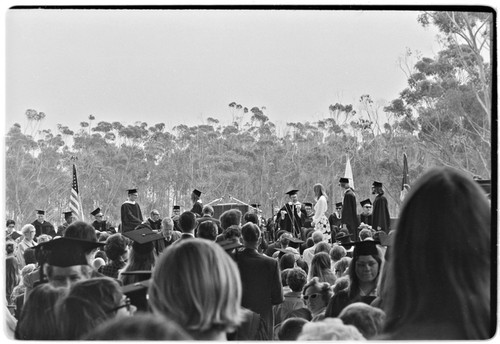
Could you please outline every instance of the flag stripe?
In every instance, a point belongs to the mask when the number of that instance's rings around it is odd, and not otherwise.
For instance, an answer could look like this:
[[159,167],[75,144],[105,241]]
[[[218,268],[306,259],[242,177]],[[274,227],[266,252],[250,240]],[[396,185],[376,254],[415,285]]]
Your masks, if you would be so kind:
[[77,219],[84,220],[80,197],[79,193],[77,175],[76,171],[76,167],[73,163],[73,176],[71,193],[70,198],[70,208],[74,215]]

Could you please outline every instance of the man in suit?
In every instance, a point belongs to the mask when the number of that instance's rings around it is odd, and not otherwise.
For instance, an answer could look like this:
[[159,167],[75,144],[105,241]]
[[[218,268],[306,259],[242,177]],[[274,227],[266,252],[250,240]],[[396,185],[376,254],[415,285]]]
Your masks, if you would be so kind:
[[176,241],[179,240],[182,234],[180,231],[174,230],[174,223],[171,218],[165,217],[162,221],[161,233],[163,236],[163,240],[158,240],[154,242],[155,250],[156,253],[159,254],[165,249],[171,245]]
[[202,223],[206,221],[211,221],[216,224],[218,233],[216,234],[220,234],[222,233],[222,229],[220,223],[221,222],[217,219],[213,218],[214,212],[214,211],[213,207],[209,205],[205,205],[202,210],[203,216],[200,217],[196,219],[198,226]]
[[181,236],[179,240],[190,239],[195,238],[194,232],[197,226],[196,218],[195,214],[189,211],[184,211],[179,217],[179,224],[181,231]]
[[242,237],[244,248],[235,255],[240,273],[243,290],[242,301],[242,307],[247,308],[260,315],[262,319],[266,322],[268,335],[268,340],[272,340],[272,336],[274,323],[272,307],[283,302],[284,298],[278,261],[259,253],[258,248],[262,238],[260,229],[256,224],[249,222],[242,226]]

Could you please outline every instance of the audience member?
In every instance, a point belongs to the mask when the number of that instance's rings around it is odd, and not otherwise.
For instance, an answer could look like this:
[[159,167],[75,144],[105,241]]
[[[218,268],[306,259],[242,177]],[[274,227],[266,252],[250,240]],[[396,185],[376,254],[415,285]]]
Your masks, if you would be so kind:
[[15,247],[15,242],[11,241],[6,241],[6,270],[5,274],[6,278],[6,301],[9,303],[11,294],[14,289],[18,284],[20,280],[19,271],[19,265],[17,260],[14,255]]
[[317,230],[313,232],[311,237],[314,244],[310,247],[304,250],[302,255],[303,259],[308,265],[310,267],[312,259],[313,258],[316,247],[320,242],[323,242],[324,238],[323,233],[319,230]]
[[354,325],[366,339],[371,339],[381,333],[385,319],[385,315],[384,311],[361,302],[356,302],[345,307],[338,316],[346,325]]
[[237,266],[228,254],[218,245],[207,240],[197,239],[183,240],[168,249],[161,256],[153,272],[153,276],[149,291],[150,304],[154,312],[175,320],[194,340],[225,340],[227,332],[233,331],[242,321],[242,311],[241,307],[242,287]]
[[205,205],[202,210],[202,216],[197,218],[196,220],[198,224],[198,228],[201,223],[202,223],[206,221],[210,221],[214,223],[216,225],[217,231],[217,235],[222,233],[222,229],[220,225],[220,221],[219,220],[214,218],[213,216],[214,214],[214,210],[212,206],[210,205]]
[[314,277],[318,277],[318,282],[327,282],[331,285],[335,285],[336,278],[331,268],[331,262],[329,254],[325,252],[319,252],[313,256],[309,272],[309,276],[308,280],[310,280]]
[[193,213],[189,211],[184,211],[179,217],[178,223],[181,231],[182,232],[181,236],[179,240],[190,239],[195,238],[194,232],[196,228],[197,224],[196,219],[196,215]]
[[174,230],[175,224],[172,218],[165,217],[162,221],[161,233],[163,237],[163,240],[158,240],[154,241],[155,252],[158,256],[163,250],[171,245],[180,238],[182,234],[180,231]]
[[308,321],[302,318],[293,318],[289,318],[279,325],[278,338],[281,341],[296,341],[301,332],[303,327]]
[[304,301],[311,312],[312,316],[311,321],[315,322],[321,320],[325,318],[325,311],[329,301],[333,294],[332,288],[329,283],[325,282],[319,282],[318,278],[315,277],[305,285],[303,289],[303,297]]
[[57,309],[57,323],[60,328],[62,340],[78,340],[82,339],[92,330],[105,321],[112,318],[128,316],[133,314],[135,308],[122,292],[120,286],[116,280],[108,277],[100,277],[76,282],[69,290],[68,294],[58,302]]
[[334,275],[338,278],[342,277],[348,274],[349,268],[350,263],[352,259],[349,257],[345,256],[335,263],[333,271],[334,271]]
[[497,328],[496,316],[492,312],[493,292],[491,278],[497,265],[492,265],[492,247],[497,244],[491,240],[491,206],[484,192],[471,177],[451,168],[432,168],[421,177],[406,196],[399,218],[391,253],[383,295],[384,310],[387,316],[384,338],[400,340],[477,340],[493,338]]
[[214,222],[210,221],[204,221],[198,224],[197,235],[198,238],[206,239],[211,241],[215,241],[218,234],[218,228],[217,226]]
[[67,288],[59,288],[45,283],[34,288],[25,303],[16,327],[15,334],[15,338],[19,340],[54,340],[61,339],[61,332],[60,325],[56,319],[56,302],[67,293]]
[[317,244],[314,251],[314,254],[316,254],[320,252],[324,252],[328,254],[329,254],[331,247],[331,246],[329,243],[325,242],[321,242]]
[[346,256],[346,251],[344,247],[340,245],[336,244],[333,244],[331,249],[329,253],[332,261],[332,266],[341,259]]
[[24,258],[24,252],[29,248],[33,247],[37,244],[34,239],[36,231],[35,227],[31,224],[26,224],[21,228],[22,239],[19,243],[17,247],[16,254],[15,253],[20,269],[26,265]]
[[342,276],[336,280],[336,282],[333,288],[334,295],[339,293],[339,292],[343,291],[347,292],[348,291],[349,283],[349,276]]
[[307,277],[304,271],[300,268],[293,268],[288,270],[286,278],[286,282],[290,289],[289,292],[284,293],[284,299],[283,303],[273,306],[273,310],[275,327],[280,324],[286,319],[288,318],[289,313],[297,309],[305,308],[306,306],[302,298],[302,290],[307,281]]
[[328,305],[326,312],[326,317],[336,317],[340,314],[341,310],[349,304],[356,302],[362,302],[369,304],[374,300],[377,294],[376,288],[382,264],[382,255],[379,250],[375,241],[361,241],[354,243],[353,259],[351,261],[348,272],[350,281],[348,290],[340,292],[333,296]]
[[361,334],[353,325],[345,325],[339,318],[326,318],[322,320],[323,321],[307,323],[303,326],[301,334],[298,336],[297,341],[362,341],[366,339]]
[[111,235],[107,238],[105,243],[104,250],[108,259],[108,263],[100,267],[98,271],[105,276],[113,278],[118,279],[118,275],[120,270],[124,268],[126,264],[125,260],[128,252],[127,245],[127,240],[121,233],[116,233]]

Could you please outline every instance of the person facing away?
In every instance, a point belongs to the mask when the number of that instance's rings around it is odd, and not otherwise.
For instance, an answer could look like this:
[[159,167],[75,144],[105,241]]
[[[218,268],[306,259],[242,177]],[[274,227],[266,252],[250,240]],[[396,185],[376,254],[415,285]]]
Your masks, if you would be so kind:
[[222,229],[220,223],[221,222],[217,219],[213,218],[214,212],[214,208],[210,205],[205,205],[203,208],[202,212],[202,216],[197,218],[197,221],[198,225],[206,221],[211,221],[216,224],[217,228],[217,234],[221,234],[222,233]]
[[138,194],[137,189],[127,189],[128,194],[127,199],[121,206],[121,229],[122,233],[124,233],[135,229],[139,225],[143,222],[143,217],[141,209],[137,202]]
[[372,185],[372,194],[376,195],[375,199],[373,203],[372,228],[378,231],[383,231],[389,234],[390,228],[390,216],[388,208],[388,203],[383,190],[383,184],[375,180]]
[[261,233],[259,227],[255,224],[249,222],[242,226],[241,231],[244,248],[240,251],[238,251],[235,258],[239,269],[243,289],[242,306],[260,315],[264,320],[267,326],[267,337],[272,338],[274,323],[273,314],[272,310],[274,305],[278,305],[284,301],[280,270],[278,265],[278,261],[259,253],[258,249],[261,238]]
[[356,231],[358,227],[357,207],[356,196],[353,189],[349,185],[349,178],[340,178],[339,183],[340,187],[344,190],[343,204],[342,208],[341,221],[342,227],[347,228],[350,234],[356,236]]
[[191,194],[191,200],[193,204],[193,205],[190,211],[195,214],[196,217],[200,217],[202,216],[203,204],[200,198],[202,193],[202,192],[196,189],[194,189]]

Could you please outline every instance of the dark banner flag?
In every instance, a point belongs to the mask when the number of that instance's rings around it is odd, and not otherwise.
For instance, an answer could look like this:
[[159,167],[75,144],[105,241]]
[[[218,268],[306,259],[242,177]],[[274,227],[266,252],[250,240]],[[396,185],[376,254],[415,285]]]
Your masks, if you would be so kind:
[[408,167],[407,156],[405,152],[403,155],[403,174],[401,190],[400,196],[400,200],[403,201],[406,195],[410,188],[409,183],[409,172]]

